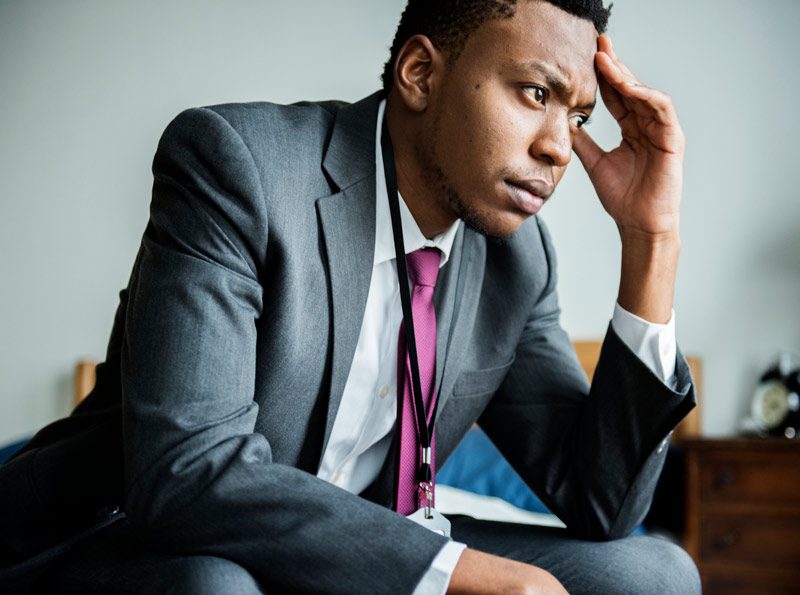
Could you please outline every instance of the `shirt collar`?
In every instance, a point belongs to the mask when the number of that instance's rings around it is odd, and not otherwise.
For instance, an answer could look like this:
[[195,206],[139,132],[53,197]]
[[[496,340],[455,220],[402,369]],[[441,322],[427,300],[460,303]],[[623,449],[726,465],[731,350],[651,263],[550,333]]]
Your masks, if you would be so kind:
[[[395,259],[395,251],[385,178],[381,141],[381,133],[386,101],[382,100],[379,105],[376,127],[375,156],[376,172],[376,227],[374,265]],[[406,255],[423,247],[436,247],[442,252],[440,268],[446,264],[449,259],[455,237],[461,222],[458,218],[446,231],[429,240],[424,236],[402,197],[398,191],[401,222],[402,222],[404,247]]]

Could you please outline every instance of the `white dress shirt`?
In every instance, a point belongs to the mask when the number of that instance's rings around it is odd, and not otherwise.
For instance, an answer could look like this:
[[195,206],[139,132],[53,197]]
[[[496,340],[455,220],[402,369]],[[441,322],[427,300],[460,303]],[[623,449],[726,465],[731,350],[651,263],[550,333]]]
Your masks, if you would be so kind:
[[[396,270],[395,254],[380,140],[385,101],[381,101],[378,112],[375,137],[376,191],[376,228],[373,267],[364,316],[354,357],[328,443],[317,476],[357,495],[376,479],[390,448],[396,419],[398,338],[402,314]],[[616,304],[611,324],[624,343],[666,382],[671,383],[675,368],[676,348],[673,315],[669,323],[662,325],[652,324],[627,312]],[[440,551],[414,591],[414,595],[437,595],[445,593],[456,564],[466,545],[450,540]],[[457,220],[445,233],[426,240],[401,196],[400,209],[405,250],[407,254],[423,247],[437,247],[442,253],[440,268],[447,262],[461,221]]]

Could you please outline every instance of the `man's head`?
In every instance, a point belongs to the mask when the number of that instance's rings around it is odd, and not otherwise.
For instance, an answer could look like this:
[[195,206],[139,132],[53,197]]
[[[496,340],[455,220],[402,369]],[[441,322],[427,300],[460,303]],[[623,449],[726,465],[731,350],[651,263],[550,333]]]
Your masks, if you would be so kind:
[[593,109],[597,86],[594,61],[598,33],[603,32],[609,15],[601,0],[410,0],[401,21],[383,77],[390,104],[389,121],[395,143],[406,144],[405,167],[400,155],[398,177],[407,202],[426,201],[419,209],[432,221],[418,221],[424,232],[438,232],[447,215],[459,217],[481,232],[494,236],[507,236],[542,205],[558,183],[571,156],[572,140]]
[[[417,34],[425,35],[440,49],[447,53],[452,62],[456,59],[470,34],[484,22],[496,19],[508,19],[514,16],[518,0],[410,0],[403,13],[391,49],[390,58],[385,64],[382,79],[384,90],[388,93],[393,84],[393,69],[398,53],[407,40]],[[599,34],[605,32],[611,8],[604,8],[602,0],[546,0],[570,14],[591,21]]]

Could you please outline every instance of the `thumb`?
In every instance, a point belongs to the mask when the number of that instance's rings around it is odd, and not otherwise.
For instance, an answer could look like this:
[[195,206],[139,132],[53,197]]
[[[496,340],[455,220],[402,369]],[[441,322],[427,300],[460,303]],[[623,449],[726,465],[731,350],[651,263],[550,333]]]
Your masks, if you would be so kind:
[[585,129],[581,128],[577,133],[573,143],[573,149],[587,172],[591,177],[594,167],[598,162],[606,153],[603,149],[598,146]]

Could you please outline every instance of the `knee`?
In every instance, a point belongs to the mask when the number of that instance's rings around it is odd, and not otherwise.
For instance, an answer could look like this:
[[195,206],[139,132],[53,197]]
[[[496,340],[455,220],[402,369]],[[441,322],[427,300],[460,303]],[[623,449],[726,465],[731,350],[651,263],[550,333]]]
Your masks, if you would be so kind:
[[648,537],[628,538],[633,554],[626,565],[627,570],[620,573],[620,583],[614,591],[621,593],[696,595],[701,594],[701,583],[698,570],[694,562],[687,552],[678,546],[663,539]]
[[174,592],[196,595],[227,593],[257,594],[261,592],[253,576],[243,567],[226,559],[208,556],[195,556],[182,559],[183,562],[174,574]]

